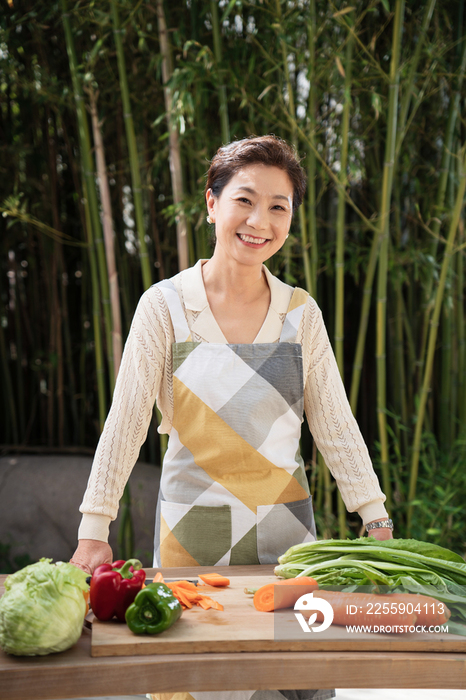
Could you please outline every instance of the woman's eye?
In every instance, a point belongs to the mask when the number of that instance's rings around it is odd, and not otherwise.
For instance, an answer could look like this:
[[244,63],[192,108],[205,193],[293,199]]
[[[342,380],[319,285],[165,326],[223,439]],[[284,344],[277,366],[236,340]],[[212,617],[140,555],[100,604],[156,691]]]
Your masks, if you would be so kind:
[[244,197],[241,197],[237,200],[241,202],[248,203],[249,205],[250,201],[250,200]]

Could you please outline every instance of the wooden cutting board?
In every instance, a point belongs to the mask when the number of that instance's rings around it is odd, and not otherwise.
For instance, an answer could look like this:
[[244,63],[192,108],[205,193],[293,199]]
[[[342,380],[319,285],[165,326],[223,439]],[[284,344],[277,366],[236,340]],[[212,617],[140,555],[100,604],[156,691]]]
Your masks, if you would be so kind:
[[252,597],[244,592],[244,588],[254,588],[277,580],[275,576],[232,576],[230,586],[224,589],[201,585],[198,589],[224,605],[224,611],[204,610],[197,606],[185,611],[175,625],[159,635],[150,636],[133,634],[125,624],[117,621],[101,622],[93,619],[91,653],[92,657],[223,652],[312,651],[381,651],[466,652],[466,637],[446,634],[411,633],[407,634],[360,634],[356,637],[346,632],[346,628],[333,625],[322,634],[312,634],[304,639],[292,610],[280,611],[279,638],[275,626],[275,614],[258,612],[254,607]]

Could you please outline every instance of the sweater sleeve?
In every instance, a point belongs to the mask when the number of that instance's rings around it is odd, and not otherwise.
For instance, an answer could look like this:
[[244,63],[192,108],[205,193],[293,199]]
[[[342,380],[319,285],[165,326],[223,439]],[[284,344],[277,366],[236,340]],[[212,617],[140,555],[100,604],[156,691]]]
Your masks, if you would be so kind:
[[379,482],[372,465],[368,450],[350,406],[320,310],[314,300],[309,297],[297,336],[303,347],[304,375],[304,406],[309,427],[317,446],[336,482],[348,512],[358,511],[364,523],[388,517],[384,504],[386,498],[380,487]]
[[154,286],[143,294],[136,310],[125,346],[120,368],[115,386],[112,404],[97,446],[87,487],[80,509],[83,516],[78,535],[78,539],[95,539],[107,541],[110,521],[116,518],[120,499],[147,434],[155,401],[159,394],[167,368],[171,338],[168,311],[160,290]]

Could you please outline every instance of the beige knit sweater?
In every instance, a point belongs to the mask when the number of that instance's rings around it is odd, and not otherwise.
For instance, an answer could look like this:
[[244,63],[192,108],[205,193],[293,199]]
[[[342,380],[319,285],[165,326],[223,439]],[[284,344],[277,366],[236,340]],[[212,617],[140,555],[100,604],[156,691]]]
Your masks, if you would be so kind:
[[[88,485],[80,510],[83,516],[78,535],[79,539],[94,539],[107,542],[110,522],[116,518],[120,498],[147,434],[155,400],[163,418],[159,432],[170,433],[173,413],[171,345],[174,340],[169,313],[163,295],[154,285],[140,299],[126,344],[110,410],[96,450]],[[388,517],[384,504],[385,498],[373,469],[366,445],[351,411],[319,308],[310,296],[298,332],[297,340],[303,348],[304,394],[304,407],[310,430],[336,482],[348,511],[357,511],[364,523]],[[195,266],[176,275],[173,280],[184,306],[193,341],[227,343],[209,307],[203,283],[201,267],[203,261],[199,261]],[[271,294],[271,303],[266,319],[254,342],[259,343],[278,342],[293,289],[276,278],[264,267]]]

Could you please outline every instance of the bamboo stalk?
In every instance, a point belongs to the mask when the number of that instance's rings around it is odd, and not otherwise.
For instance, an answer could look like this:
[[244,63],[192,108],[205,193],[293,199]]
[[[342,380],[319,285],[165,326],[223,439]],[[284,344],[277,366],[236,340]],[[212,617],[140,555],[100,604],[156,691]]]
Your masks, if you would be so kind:
[[172,92],[168,84],[173,72],[170,50],[167,33],[167,29],[163,4],[163,0],[157,0],[156,4],[160,47],[162,58],[162,74],[164,86],[164,95],[169,134],[169,149],[170,169],[174,204],[178,209],[176,220],[178,256],[178,265],[180,271],[187,268],[189,264],[188,244],[186,218],[182,209],[183,193],[182,167],[178,128],[173,113]]
[[387,370],[386,365],[386,316],[387,278],[389,251],[389,231],[390,209],[396,141],[397,112],[400,74],[399,65],[404,12],[404,0],[397,0],[395,7],[395,13],[392,46],[392,53],[390,69],[389,102],[387,125],[387,134],[383,175],[380,220],[380,248],[378,268],[376,349],[377,375],[377,410],[381,456],[381,464],[383,488],[386,498],[386,506],[389,512],[392,506],[391,483],[389,468],[389,456],[386,411],[387,404],[386,391]]
[[[458,417],[459,428],[458,432],[460,436],[466,428],[466,380],[465,376],[466,370],[466,340],[465,325],[464,302],[465,276],[464,278],[464,250],[460,250],[457,259],[456,290],[456,324],[458,336],[458,383],[457,406],[456,414]],[[460,219],[459,226],[459,244],[462,245],[464,241],[464,221]]]
[[117,54],[120,88],[122,99],[124,119],[130,163],[133,199],[135,211],[139,248],[139,255],[144,289],[148,289],[152,283],[152,276],[145,235],[144,215],[140,167],[128,85],[122,36],[124,30],[121,28],[116,0],[111,0],[113,30]]
[[[288,114],[291,134],[290,140],[297,149],[297,139],[296,116],[293,87],[291,81],[289,68],[286,42],[282,36],[283,28],[282,24],[283,20],[281,8],[281,0],[275,0],[277,23],[276,29],[282,58],[282,69],[287,92],[288,102],[285,108]],[[285,265],[285,279],[288,283],[292,283],[291,264],[292,240],[290,237],[285,243],[281,251]],[[306,237],[304,208],[300,207],[299,212],[301,240]],[[306,264],[305,270],[310,277],[310,270]],[[311,287],[311,280],[307,278],[306,283]],[[283,101],[282,90],[280,96]]]
[[11,425],[11,433],[8,429],[5,434],[11,436],[14,443],[18,443],[19,437],[17,414],[14,398],[14,394],[9,365],[4,330],[2,325],[0,322],[0,354],[5,390],[2,394],[4,399],[6,423]]
[[[120,87],[122,97],[123,111],[131,169],[132,189],[139,243],[139,255],[144,290],[153,284],[145,236],[145,232],[141,180],[138,154],[126,73],[125,59],[118,12],[116,2],[112,0],[111,5],[115,41],[117,52]],[[114,350],[117,352],[112,385],[112,392],[121,361],[122,343],[118,282],[113,243],[113,225],[110,196],[107,178],[103,145],[95,100],[93,104],[91,91],[91,111],[102,205],[103,211],[103,223],[108,273],[111,292],[111,302],[113,325],[112,341]],[[119,556],[125,560],[132,556],[134,549],[134,533],[131,512],[131,497],[129,484],[126,483],[120,503],[121,519],[118,535]]]
[[343,108],[341,124],[341,137],[340,170],[339,178],[341,187],[338,192],[338,198],[336,232],[335,279],[335,316],[334,341],[335,355],[342,379],[344,379],[344,304],[345,246],[345,219],[346,203],[344,192],[348,185],[347,168],[348,158],[349,124],[351,100],[352,67],[353,41],[350,35],[347,39],[344,71],[345,71]]
[[[101,243],[101,230],[94,179],[94,170],[92,162],[90,140],[87,118],[81,86],[78,74],[78,65],[67,7],[67,0],[60,0],[62,9],[62,16],[70,68],[76,104],[80,146],[83,171],[83,188],[89,258],[91,274],[95,352],[99,410],[99,421],[101,429],[105,421],[107,404],[106,397],[104,375],[103,348],[100,324],[100,299],[102,295],[103,310],[108,343],[107,354],[110,367],[113,373],[113,359],[111,345],[111,321],[109,311],[109,294],[104,251],[98,241]],[[102,273],[99,276],[99,266]],[[97,240],[94,235],[94,231],[97,235]]]
[[[14,272],[14,276],[10,282],[13,281],[13,287],[12,291],[14,295],[14,307],[12,310],[14,319],[15,331],[16,361],[15,360],[16,380],[16,385],[15,390],[18,397],[18,422],[19,434],[23,439],[25,432],[25,422],[24,417],[25,413],[24,398],[24,390],[23,371],[22,367],[23,363],[23,345],[21,328],[20,307],[21,300],[20,300],[18,280],[18,271],[16,257],[12,261],[11,271]],[[49,360],[51,365],[53,364],[53,356],[51,355]]]
[[165,273],[164,262],[161,248],[160,235],[157,223],[157,216],[155,200],[155,190],[151,183],[152,163],[150,155],[151,150],[149,143],[149,130],[147,126],[147,118],[146,118],[143,132],[144,150],[146,154],[146,162],[148,163],[146,179],[149,203],[149,208],[153,242],[155,250],[156,258],[154,265],[158,269],[159,280],[165,279]]
[[435,294],[435,301],[430,325],[426,359],[422,385],[418,399],[418,405],[410,468],[410,474],[407,519],[407,535],[409,538],[411,532],[413,515],[413,500],[415,500],[418,472],[422,432],[427,401],[430,391],[431,382],[440,315],[442,307],[447,276],[451,263],[455,238],[458,230],[463,207],[466,188],[466,143],[458,155],[461,162],[461,170],[452,218],[447,239],[438,285]]
[[98,181],[102,210],[102,217],[107,267],[109,282],[111,311],[112,317],[112,340],[114,364],[114,373],[111,379],[111,392],[113,393],[114,386],[121,362],[122,352],[122,340],[121,317],[118,277],[115,258],[113,221],[110,190],[108,181],[103,140],[101,130],[101,123],[98,118],[97,105],[98,94],[90,87],[89,92],[91,120],[93,132]]
[[440,388],[438,402],[438,442],[441,449],[447,450],[451,445],[451,431],[454,424],[454,413],[452,413],[452,363],[453,359],[452,336],[453,332],[452,303],[451,295],[447,294],[442,309],[442,314],[440,328],[441,332],[440,373]]
[[[400,414],[402,426],[408,426],[407,386],[405,365],[404,336],[403,328],[404,324],[404,312],[403,294],[401,282],[398,282],[395,288],[395,301],[396,305],[395,324],[395,341],[394,345],[395,363],[395,380],[398,386]],[[405,455],[408,447],[407,433],[404,429],[399,436],[403,449]]]
[[[344,95],[341,130],[340,171],[339,178],[341,187],[338,191],[338,197],[336,231],[335,274],[335,310],[334,345],[336,358],[341,377],[344,382],[344,321],[345,305],[344,300],[345,252],[345,223],[346,203],[344,192],[348,185],[347,169],[348,159],[349,129],[351,97],[353,47],[353,41],[351,34],[347,37],[344,71],[345,75],[344,82]],[[339,537],[344,539],[346,535],[346,509],[339,491],[337,498],[338,508]]]
[[60,314],[56,284],[57,284],[57,244],[55,241],[53,244],[51,271],[50,278],[51,299],[49,325],[49,354],[50,358],[48,371],[47,412],[48,440],[49,447],[54,444],[54,427],[55,405],[55,368],[52,359],[57,357],[57,318]]
[[[378,390],[377,412],[383,446],[384,482],[387,482],[387,449],[384,390],[385,386],[384,358],[385,352],[385,311],[389,225],[389,219],[396,130],[396,109],[398,101],[400,39],[404,2],[397,1],[395,12],[395,24],[392,43],[392,59],[390,70],[389,107],[387,122],[387,134],[382,184],[382,194],[378,227],[372,240],[365,277],[361,310],[351,381],[350,402],[353,413],[356,413],[369,317],[373,283],[378,259],[382,260],[382,271],[379,267],[379,298],[377,304],[377,320]],[[384,243],[384,251],[379,251]]]
[[222,140],[225,145],[230,142],[230,134],[228,108],[226,85],[224,83],[221,68],[222,55],[221,48],[221,36],[219,22],[217,0],[211,0],[210,4],[212,25],[214,52],[217,73],[219,77],[220,84],[218,90],[219,106],[219,110],[221,125]]
[[407,117],[414,91],[415,82],[422,51],[423,50],[428,30],[435,6],[437,0],[428,0],[426,5],[421,28],[414,53],[411,63],[407,81],[407,85],[400,104],[400,114],[398,120],[398,125],[396,151],[398,157],[401,144],[405,136],[405,128],[407,121]]
[[[49,402],[51,417],[51,432],[53,428],[53,415],[55,400],[57,404],[57,437],[59,446],[64,444],[64,426],[65,410],[63,393],[64,385],[62,322],[62,310],[59,298],[58,285],[62,287],[62,277],[60,267],[60,263],[62,256],[62,245],[54,241],[53,254],[52,277],[51,281],[52,287],[53,311],[51,315],[51,344],[54,348],[56,359],[56,390],[53,390],[53,378],[49,388],[50,393]],[[58,200],[58,189],[57,156],[55,144],[56,138],[56,124],[54,124],[54,135],[48,139],[48,146],[51,200],[53,225],[55,230],[61,231]],[[48,106],[46,112],[47,123],[53,121]]]
[[[436,201],[433,208],[433,219],[431,228],[433,235],[430,254],[434,259],[437,254],[440,230],[445,217],[444,206],[450,169],[450,162],[457,119],[460,107],[461,90],[466,71],[466,41],[464,41],[461,59],[456,81],[456,89],[450,100],[450,105],[445,133]],[[425,289],[424,298],[425,309],[421,337],[419,359],[419,385],[423,368],[427,342],[430,316],[432,312],[433,303],[432,298],[433,278],[431,277],[427,282]]]
[[309,62],[308,78],[310,83],[308,110],[309,126],[309,136],[312,146],[309,150],[307,157],[308,166],[307,170],[308,178],[307,197],[307,215],[309,235],[309,241],[303,237],[303,252],[306,281],[309,293],[317,300],[317,280],[318,258],[316,204],[316,157],[315,152],[316,148],[315,141],[317,101],[316,76],[316,0],[310,0],[308,30]]
[[67,374],[63,380],[66,385],[71,416],[71,429],[67,437],[70,442],[77,444],[79,439],[78,435],[79,415],[76,396],[76,382],[75,373],[72,355],[72,346],[67,294],[68,284],[63,283],[67,272],[65,268],[65,261],[63,253],[63,245],[60,248],[60,269],[63,276],[63,282],[61,286],[61,296],[60,300],[63,332],[64,354],[64,363]]

